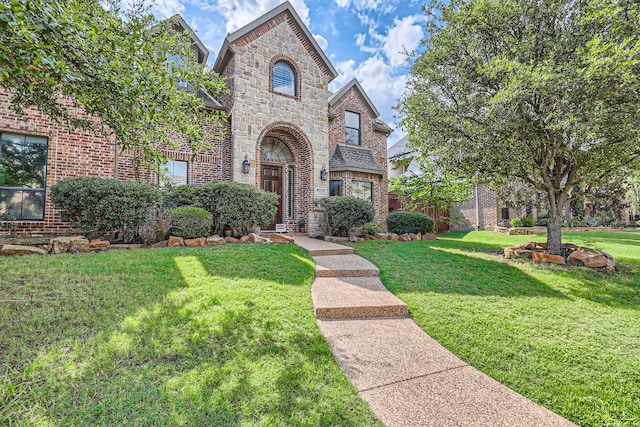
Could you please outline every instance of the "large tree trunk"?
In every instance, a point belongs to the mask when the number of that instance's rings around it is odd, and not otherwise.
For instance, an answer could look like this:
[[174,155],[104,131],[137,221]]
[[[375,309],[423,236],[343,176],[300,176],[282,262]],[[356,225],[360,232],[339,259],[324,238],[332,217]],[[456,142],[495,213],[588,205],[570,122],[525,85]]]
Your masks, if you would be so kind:
[[547,226],[547,242],[548,246],[547,250],[549,254],[561,255],[562,243],[562,231],[561,227],[562,223],[562,212],[566,198],[562,196],[558,197],[554,195],[554,197],[549,197],[548,225]]

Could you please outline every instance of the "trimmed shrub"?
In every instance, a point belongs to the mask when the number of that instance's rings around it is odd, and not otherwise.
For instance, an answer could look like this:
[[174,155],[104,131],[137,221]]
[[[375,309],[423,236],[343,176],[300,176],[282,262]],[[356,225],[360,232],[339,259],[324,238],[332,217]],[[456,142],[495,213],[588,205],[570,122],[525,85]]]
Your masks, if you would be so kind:
[[522,227],[523,225],[522,220],[519,218],[515,218],[511,219],[510,223],[512,227]]
[[213,223],[213,217],[211,213],[204,209],[193,206],[183,206],[169,209],[164,212],[171,220],[171,234],[178,237],[189,239],[209,236]]
[[377,233],[381,233],[383,230],[383,228],[381,224],[375,222],[372,222],[365,224],[362,229],[363,234],[367,235],[372,235]]
[[532,214],[529,214],[521,219],[522,225],[522,226],[527,227],[532,227],[535,225],[535,221]]
[[62,220],[71,222],[73,226],[81,229],[87,236],[114,230],[119,232],[123,241],[134,241],[138,236],[138,227],[147,221],[152,210],[160,200],[160,195],[157,189],[151,185],[113,179],[91,178],[68,178],[62,180],[53,186],[51,190],[51,200],[60,211]]
[[431,217],[423,214],[398,211],[389,214],[386,220],[387,228],[390,233],[402,234],[409,233],[433,233],[434,221]]
[[215,181],[202,186],[187,185],[168,189],[165,193],[163,200],[163,207],[168,208],[183,206],[195,206],[203,208],[210,212],[213,217],[213,233],[221,235],[225,226],[231,227],[234,235],[245,235],[254,231],[256,226],[269,224],[273,219],[276,213],[278,205],[278,195],[258,189],[252,185],[229,182],[223,182]]
[[325,210],[324,221],[324,226],[325,230],[328,235],[347,236],[350,229],[355,226],[359,226],[371,221],[374,216],[374,212],[372,204],[364,200],[352,197],[336,196],[320,199],[317,203],[318,206]]

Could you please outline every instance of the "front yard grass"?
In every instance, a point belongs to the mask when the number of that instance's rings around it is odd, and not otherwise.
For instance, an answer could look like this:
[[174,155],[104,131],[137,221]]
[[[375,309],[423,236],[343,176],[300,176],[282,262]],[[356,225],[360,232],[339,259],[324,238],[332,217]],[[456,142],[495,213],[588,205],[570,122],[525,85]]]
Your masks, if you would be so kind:
[[189,425],[193,426],[258,425],[380,425],[334,360],[315,323],[310,296],[314,268],[311,260],[295,245],[250,246],[228,245],[220,247],[105,252],[94,254],[0,258],[0,425]]
[[621,425],[640,425],[640,234],[609,232],[564,233],[563,241],[605,250],[616,258],[621,271],[617,273],[532,264],[521,260],[504,262],[500,257],[503,247],[532,240],[545,241],[545,236],[506,236],[491,232],[441,234],[439,241],[406,243],[371,241],[354,244],[357,253],[369,259],[381,269],[382,280],[389,289],[406,302],[416,322],[429,334],[465,361],[527,397],[582,426]]

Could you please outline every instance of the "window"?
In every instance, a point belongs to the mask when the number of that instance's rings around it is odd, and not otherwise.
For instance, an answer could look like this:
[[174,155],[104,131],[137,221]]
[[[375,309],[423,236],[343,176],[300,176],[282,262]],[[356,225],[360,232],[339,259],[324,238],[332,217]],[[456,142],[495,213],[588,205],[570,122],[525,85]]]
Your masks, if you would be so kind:
[[166,164],[162,166],[163,176],[160,182],[162,186],[164,184],[169,184],[175,186],[184,185],[188,184],[188,162],[184,161],[169,160]]
[[352,181],[352,196],[369,202],[373,202],[373,196],[372,192],[373,186],[371,182],[359,181]]
[[7,133],[1,133],[0,146],[0,213],[16,220],[44,220],[44,214],[47,150],[47,139],[43,137],[38,137]]
[[347,144],[357,145],[361,145],[360,126],[360,114],[347,111],[345,111],[345,140]]
[[342,181],[340,180],[330,180],[330,190],[329,195],[332,196],[342,196],[343,191],[342,190]]
[[296,96],[296,77],[293,68],[288,64],[282,61],[275,63],[272,76],[272,91],[274,92],[292,96]]
[[[180,69],[185,69],[185,63],[189,60],[179,55],[168,53],[167,52],[166,57],[167,68],[170,73],[178,75]],[[186,88],[188,85],[187,81],[177,78],[176,83],[177,86]]]

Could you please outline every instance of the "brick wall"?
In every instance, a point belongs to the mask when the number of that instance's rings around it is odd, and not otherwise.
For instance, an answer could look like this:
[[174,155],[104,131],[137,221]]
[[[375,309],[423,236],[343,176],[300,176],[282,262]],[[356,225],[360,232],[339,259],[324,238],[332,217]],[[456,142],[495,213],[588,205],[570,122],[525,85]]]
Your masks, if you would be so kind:
[[370,108],[368,103],[355,85],[339,98],[333,105],[331,109],[336,116],[329,124],[329,153],[331,154],[337,143],[345,144],[344,111],[348,111],[360,114],[361,147],[371,148],[377,165],[384,171],[383,180],[379,175],[365,174],[357,172],[330,172],[330,179],[343,179],[343,188],[349,191],[345,196],[350,196],[352,180],[373,182],[375,221],[384,225],[388,211],[387,144],[387,137],[385,133],[374,130],[373,121],[377,116]]
[[498,198],[494,191],[490,190],[487,184],[480,184],[477,186],[478,196],[478,211],[476,211],[476,201],[475,192],[473,198],[466,202],[452,208],[452,217],[459,217],[459,220],[451,225],[451,231],[466,231],[480,229],[493,229],[501,219],[501,211]]

